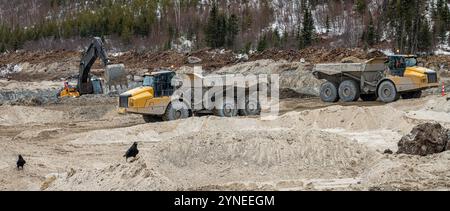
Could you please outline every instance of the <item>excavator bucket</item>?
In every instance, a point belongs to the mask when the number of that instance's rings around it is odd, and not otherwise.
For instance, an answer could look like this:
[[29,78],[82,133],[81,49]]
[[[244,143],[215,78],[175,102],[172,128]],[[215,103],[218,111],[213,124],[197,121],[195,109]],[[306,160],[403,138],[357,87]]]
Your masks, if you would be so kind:
[[107,89],[107,93],[110,92],[118,91],[119,93],[123,90],[129,89],[128,88],[128,84],[127,71],[125,70],[125,66],[122,64],[116,64],[112,65],[108,65],[106,66],[105,77],[105,88]]

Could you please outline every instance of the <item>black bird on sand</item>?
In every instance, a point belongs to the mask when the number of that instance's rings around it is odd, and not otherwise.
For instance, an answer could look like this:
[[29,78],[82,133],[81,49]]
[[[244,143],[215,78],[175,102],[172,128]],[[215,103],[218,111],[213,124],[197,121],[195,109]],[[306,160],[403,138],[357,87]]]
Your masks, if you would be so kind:
[[139,153],[138,147],[138,143],[137,142],[133,143],[133,144],[129,150],[128,148],[128,150],[124,156],[125,158],[126,156],[126,161],[128,161],[128,159],[132,157],[135,158],[136,158],[136,157]]
[[17,169],[20,170],[20,167],[23,171],[24,166],[26,163],[27,162],[23,159],[22,155],[19,155],[17,163]]

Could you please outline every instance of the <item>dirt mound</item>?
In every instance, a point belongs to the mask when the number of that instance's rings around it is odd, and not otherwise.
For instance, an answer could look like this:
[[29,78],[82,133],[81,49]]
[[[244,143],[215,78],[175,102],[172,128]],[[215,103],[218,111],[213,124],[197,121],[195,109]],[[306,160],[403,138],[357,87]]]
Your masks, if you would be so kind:
[[307,62],[317,63],[340,62],[344,58],[352,56],[359,59],[364,60],[370,58],[371,54],[361,49],[336,48],[332,49],[318,48],[307,48],[299,51],[295,50],[278,50],[272,49],[266,50],[260,53],[256,53],[250,56],[250,61],[265,59],[281,60],[292,61],[299,61],[304,58]]
[[61,83],[53,82],[49,81],[35,82],[24,82],[14,81],[0,80],[0,105],[13,105],[32,106],[36,106],[54,103],[57,101],[57,95],[62,85]]
[[178,68],[184,66],[194,66],[189,63],[189,58],[195,57],[200,60],[195,65],[200,65],[206,70],[213,70],[227,65],[232,64],[238,61],[235,54],[231,51],[221,50],[206,49],[202,49],[187,54],[183,54],[175,51],[155,52],[127,52],[119,56],[111,59],[115,63],[124,63],[127,68],[143,68],[147,69],[151,71],[161,68]]
[[220,74],[233,74],[252,75],[269,74],[267,75],[276,74],[279,76],[280,84],[280,88],[283,90],[291,90],[303,95],[309,95],[318,96],[320,87],[321,81],[316,79],[312,74],[312,67],[309,63],[293,62],[289,62],[285,60],[281,60],[277,61],[270,59],[262,60],[247,62],[221,68],[213,73]]
[[[284,122],[292,122],[291,118],[297,118],[296,122],[304,127],[326,129],[344,129],[352,131],[364,131],[385,129],[397,131],[408,131],[411,127],[410,121],[406,117],[404,113],[389,106],[363,107],[353,106],[332,106],[322,109],[308,111],[304,111],[296,114],[292,113],[287,114],[282,117],[280,124],[284,126]],[[381,114],[390,114],[388,115],[379,115]]]
[[343,58],[341,61],[341,63],[359,63],[364,61],[360,59],[353,56],[351,56],[349,57]]
[[134,163],[125,163],[121,157],[114,162],[123,164],[112,164],[108,167],[95,170],[80,170],[62,175],[50,186],[49,190],[194,190],[198,190],[208,186],[219,186],[229,183],[245,181],[273,181],[321,178],[325,179],[340,178],[352,178],[363,172],[370,163],[370,159],[374,156],[379,156],[360,145],[340,136],[314,130],[280,130],[264,131],[244,130],[238,133],[232,130],[220,131],[208,129],[175,137],[156,143],[141,143],[142,152],[138,161]]
[[81,57],[81,53],[74,51],[66,51],[60,50],[62,51],[20,51],[4,54],[0,58],[0,66],[6,65],[12,63],[18,64],[28,62],[26,63],[34,64],[47,63],[51,63],[69,58],[76,57]]
[[448,144],[449,140],[450,130],[443,128],[441,124],[437,123],[427,123],[416,126],[412,131],[411,134],[404,136],[400,141],[398,145],[399,147],[398,154],[405,154],[426,156],[432,154],[444,152],[444,151],[450,149]]
[[62,129],[63,128],[54,128],[50,129],[45,129],[37,130],[29,129],[31,130],[26,130],[14,137],[13,140],[42,140],[44,141],[49,139],[58,135]]
[[147,191],[176,190],[175,185],[171,183],[168,179],[156,172],[153,168],[148,166],[142,159],[130,164],[115,164],[103,169],[89,171],[77,170],[71,169],[68,173],[60,175],[59,174],[53,184],[48,184],[49,188],[46,190],[65,190],[84,191],[88,190],[93,191],[103,190],[114,191]]
[[13,106],[0,106],[0,125],[16,125],[21,124],[38,123],[42,124],[49,123],[62,122],[64,119],[64,112],[60,111],[56,111],[40,108],[35,107]]
[[450,175],[450,152],[443,152],[445,153],[436,154],[425,157],[406,155],[387,155],[373,164],[361,177],[362,182],[367,190],[382,191],[418,191],[431,190],[435,191],[444,190],[448,190],[449,179]]

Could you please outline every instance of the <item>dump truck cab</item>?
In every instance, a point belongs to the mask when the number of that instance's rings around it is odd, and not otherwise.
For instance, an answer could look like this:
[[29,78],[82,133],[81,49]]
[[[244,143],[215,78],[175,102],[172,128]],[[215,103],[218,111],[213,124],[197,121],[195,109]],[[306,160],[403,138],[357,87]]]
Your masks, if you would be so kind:
[[120,95],[119,100],[119,106],[121,110],[121,113],[131,113],[149,115],[164,115],[171,101],[171,97],[175,91],[175,87],[172,86],[172,79],[175,77],[176,73],[172,71],[164,70],[144,75],[143,85],[140,87],[131,90]]
[[320,91],[320,97],[325,102],[336,102],[340,100],[347,102],[359,101],[360,97],[363,101],[374,101],[378,99],[387,103],[393,102],[397,100],[401,97],[405,99],[420,98],[423,90],[439,86],[436,72],[426,68],[418,66],[417,56],[413,55],[393,55],[391,56],[374,58],[362,63],[353,63],[319,64],[315,66],[313,74],[316,78],[326,80],[322,85]]
[[438,79],[436,71],[431,70],[423,67],[418,66],[418,61],[416,55],[395,55],[391,56],[388,56],[388,65],[389,72],[386,77],[387,79],[392,81],[396,86],[397,92],[399,92],[402,97],[406,99],[413,98],[418,98],[421,96],[422,90],[439,86]]

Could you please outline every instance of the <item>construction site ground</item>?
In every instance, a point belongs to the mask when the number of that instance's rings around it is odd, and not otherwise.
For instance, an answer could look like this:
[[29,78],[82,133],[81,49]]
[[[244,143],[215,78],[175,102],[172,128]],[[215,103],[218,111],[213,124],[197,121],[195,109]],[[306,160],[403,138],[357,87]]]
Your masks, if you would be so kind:
[[[117,113],[117,98],[106,96],[85,96],[54,101],[25,102],[21,101],[2,102],[0,112],[0,190],[226,190],[450,190],[450,151],[428,156],[419,156],[383,153],[387,149],[397,152],[399,140],[420,123],[437,122],[450,129],[450,101],[435,92],[427,92],[422,99],[404,100],[389,104],[378,102],[362,102],[328,104],[308,93],[316,90],[319,83],[308,76],[308,64],[292,67],[291,63],[298,60],[275,63],[258,58],[248,63],[231,64],[218,68],[218,72],[245,72],[254,70],[246,66],[256,65],[258,70],[265,67],[282,71],[282,87],[291,87],[295,90],[309,92],[304,95],[283,95],[280,101],[280,114],[270,120],[252,117],[220,118],[206,115],[173,122],[160,122],[145,124],[140,115],[122,115]],[[42,79],[20,81],[0,79],[0,94],[10,90],[20,90],[19,98],[29,89],[39,92],[39,90],[57,90],[61,82],[43,73]],[[127,163],[123,155],[133,142],[139,142],[140,154],[136,160]],[[15,164],[20,153],[27,162],[23,171],[18,171]],[[285,79],[294,71],[302,74],[293,81]],[[31,78],[32,73],[23,70],[22,74],[26,73]],[[312,86],[307,89],[300,89],[305,86]]]
[[[401,101],[388,105],[378,103],[368,104],[336,105],[323,104],[318,98],[304,99],[284,99],[281,103],[282,114],[276,120],[266,121],[256,118],[242,118],[223,119],[211,116],[196,117],[180,121],[145,124],[140,116],[117,114],[114,99],[107,99],[101,103],[95,100],[85,106],[70,103],[40,107],[14,106],[2,106],[0,124],[0,186],[2,190],[386,190],[450,190],[450,152],[425,157],[404,155],[383,155],[385,149],[397,150],[397,142],[416,125],[422,122],[435,121],[442,123],[445,127],[450,128],[450,105],[444,98],[429,96],[422,99]],[[135,141],[139,142],[141,153],[136,161],[129,163],[122,157],[127,148]],[[25,157],[28,163],[23,171],[18,171],[15,167],[16,156],[20,153]]]

